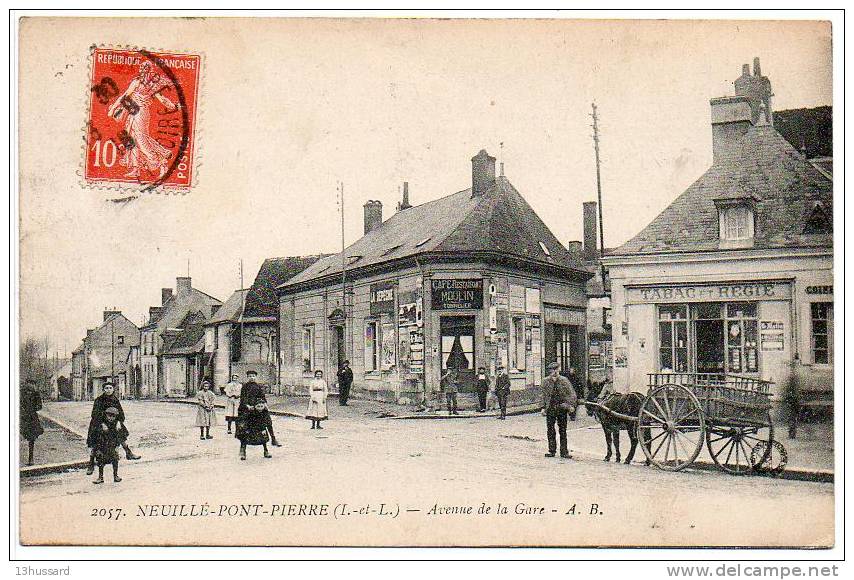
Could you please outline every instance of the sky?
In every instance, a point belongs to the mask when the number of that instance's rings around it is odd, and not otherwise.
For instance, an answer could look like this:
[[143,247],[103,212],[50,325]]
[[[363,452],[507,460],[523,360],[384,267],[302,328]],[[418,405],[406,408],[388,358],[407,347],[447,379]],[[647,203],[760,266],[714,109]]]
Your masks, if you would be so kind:
[[[483,148],[505,163],[505,174],[562,242],[582,239],[582,202],[597,199],[590,111],[595,100],[600,115],[604,233],[606,246],[617,246],[635,235],[711,164],[710,98],[733,94],[732,82],[757,55],[774,88],[774,110],[832,105],[830,23],[789,21],[670,21],[303,19],[186,19],[28,18],[21,22],[19,57],[19,239],[21,336],[48,337],[51,347],[68,354],[102,318],[102,309],[116,307],[139,325],[161,292],[189,271],[194,286],[224,301],[239,285],[239,263],[242,258],[247,287],[265,258],[338,251],[341,241],[336,184],[344,182],[345,239],[349,245],[363,233],[362,205],[369,199],[382,200],[385,218],[394,212],[403,180],[409,182],[410,202],[417,205],[471,186],[471,157]],[[124,205],[108,202],[104,191],[84,186],[81,176],[88,97],[89,48],[93,43],[199,54],[203,56],[196,135],[198,150],[196,185],[186,194],[151,193]]]

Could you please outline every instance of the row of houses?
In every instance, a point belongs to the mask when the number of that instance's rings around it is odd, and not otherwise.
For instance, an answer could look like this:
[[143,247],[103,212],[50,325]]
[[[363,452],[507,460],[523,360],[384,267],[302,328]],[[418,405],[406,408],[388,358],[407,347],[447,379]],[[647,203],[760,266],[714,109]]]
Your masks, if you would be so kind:
[[188,396],[206,376],[219,388],[233,375],[255,370],[271,389],[290,392],[303,390],[317,369],[333,378],[343,360],[351,361],[356,395],[383,400],[413,400],[438,391],[442,374],[452,368],[459,371],[464,391],[471,389],[479,366],[493,373],[499,364],[508,368],[515,397],[534,397],[552,360],[586,381],[614,380],[617,390],[644,390],[648,372],[742,374],[783,383],[793,365],[808,368],[817,392],[832,393],[833,315],[832,167],[829,108],[773,112],[771,86],[757,62],[735,81],[735,95],[710,100],[713,166],[646,227],[619,248],[600,248],[597,242],[597,206],[592,201],[583,204],[584,241],[561,243],[484,149],[471,158],[471,186],[418,205],[410,204],[408,183],[394,214],[385,219],[380,201],[364,204],[364,236],[337,254],[265,260],[251,288],[236,291],[224,303],[192,287],[191,278],[178,278],[175,291],[164,289],[160,306],[150,307],[148,322],[139,329],[118,311],[106,311],[101,326],[89,331],[73,360],[75,396],[91,398],[106,377],[114,376],[125,396]]

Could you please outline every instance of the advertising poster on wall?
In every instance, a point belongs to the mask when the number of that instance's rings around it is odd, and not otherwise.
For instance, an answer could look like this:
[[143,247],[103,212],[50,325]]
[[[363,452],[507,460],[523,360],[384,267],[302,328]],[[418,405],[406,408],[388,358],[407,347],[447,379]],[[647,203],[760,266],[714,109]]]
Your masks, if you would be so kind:
[[382,337],[381,360],[381,366],[383,370],[388,370],[396,365],[396,341],[395,324],[391,322],[384,322],[382,325]]

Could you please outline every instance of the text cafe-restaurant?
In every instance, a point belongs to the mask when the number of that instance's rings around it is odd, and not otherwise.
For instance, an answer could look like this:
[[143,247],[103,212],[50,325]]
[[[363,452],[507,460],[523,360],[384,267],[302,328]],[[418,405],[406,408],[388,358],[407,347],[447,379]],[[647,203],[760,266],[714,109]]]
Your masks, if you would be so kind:
[[543,381],[547,361],[558,361],[565,370],[573,366],[580,377],[585,377],[586,281],[591,277],[578,255],[561,244],[505,176],[495,176],[494,159],[482,151],[472,159],[472,187],[421,205],[410,205],[406,184],[398,211],[383,221],[381,203],[372,200],[365,204],[365,235],[340,253],[322,259],[279,287],[280,313],[281,384],[304,390],[316,369],[324,372],[332,389],[340,362],[349,359],[354,377],[352,393],[374,399],[419,401],[425,391],[433,397],[440,389],[440,377],[450,369],[458,370],[462,392],[473,390],[476,370],[483,366],[492,377],[498,364],[508,367],[512,390],[536,392]]

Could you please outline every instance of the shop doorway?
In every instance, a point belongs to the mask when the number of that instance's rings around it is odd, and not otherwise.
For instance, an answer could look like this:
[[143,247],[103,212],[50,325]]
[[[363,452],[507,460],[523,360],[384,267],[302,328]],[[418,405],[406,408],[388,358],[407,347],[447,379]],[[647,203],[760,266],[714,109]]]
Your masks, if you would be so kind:
[[331,367],[330,372],[337,372],[344,360],[346,360],[345,348],[344,329],[343,325],[332,326],[331,339],[332,339],[331,350]]
[[696,356],[697,373],[712,373],[716,374],[725,372],[725,354],[724,347],[725,337],[724,320],[697,320],[695,324],[697,345]]
[[441,371],[443,375],[448,369],[454,369],[458,371],[461,390],[469,392],[473,390],[476,367],[474,338],[475,334],[475,316],[444,316],[440,318]]
[[585,354],[584,328],[578,325],[547,324],[545,326],[545,363],[557,362],[560,366],[561,373],[565,373],[571,368],[575,370],[575,376],[582,382],[586,380],[584,352]]

